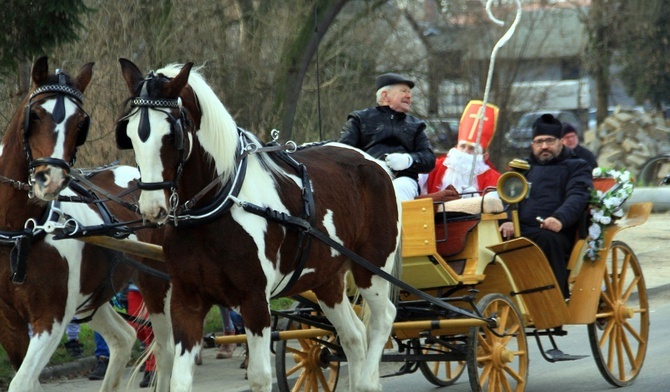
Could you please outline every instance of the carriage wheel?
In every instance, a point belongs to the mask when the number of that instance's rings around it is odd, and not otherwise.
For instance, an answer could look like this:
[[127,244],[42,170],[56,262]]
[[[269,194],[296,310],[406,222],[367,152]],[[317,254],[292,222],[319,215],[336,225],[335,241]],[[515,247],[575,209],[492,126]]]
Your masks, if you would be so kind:
[[670,174],[670,155],[664,155],[651,158],[641,168],[639,176],[639,182],[644,185],[649,186],[657,186],[661,184],[666,176]]
[[493,317],[497,318],[498,326],[492,331],[486,327],[470,327],[467,355],[468,372],[472,391],[523,391],[526,385],[529,359],[528,354],[527,342],[522,320],[518,310],[512,301],[504,295],[495,293],[484,296],[478,304],[478,308],[485,317]]
[[[421,361],[419,364],[419,368],[426,379],[435,386],[448,386],[454,384],[462,374],[464,372],[466,365],[466,361]],[[424,356],[436,352],[433,350],[444,351],[448,351],[449,349],[437,343],[428,343],[418,348]]]
[[[278,388],[280,392],[317,391],[335,391],[339,377],[340,367],[340,361],[328,362],[326,358],[330,351],[322,342],[336,343],[339,338],[335,335],[318,338],[287,340],[277,342],[275,361]],[[287,319],[284,330],[310,329],[309,325],[303,324]]]
[[649,332],[649,307],[645,282],[638,259],[628,245],[619,241],[614,241],[611,246],[607,262],[607,269],[604,276],[604,289],[601,295],[595,323],[588,325],[589,338],[593,354],[600,373],[613,386],[625,386],[630,385],[640,372],[647,351]]

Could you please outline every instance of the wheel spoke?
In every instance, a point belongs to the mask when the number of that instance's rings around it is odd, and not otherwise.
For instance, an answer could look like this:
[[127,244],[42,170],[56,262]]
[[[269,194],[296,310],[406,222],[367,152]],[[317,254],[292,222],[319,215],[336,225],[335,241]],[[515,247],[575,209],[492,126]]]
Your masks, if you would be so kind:
[[292,389],[293,392],[297,392],[301,390],[305,384],[306,383],[307,375],[307,371],[304,371],[299,375],[293,388]]
[[616,349],[617,358],[619,370],[619,376],[621,379],[625,379],[626,374],[624,364],[625,366],[624,357],[623,347],[622,340],[622,334],[623,336],[621,329],[619,329],[617,334],[619,339],[617,340]]
[[[509,379],[506,377],[501,373],[500,375],[501,383],[500,383],[503,390],[512,392],[511,391],[513,390],[511,385]],[[508,370],[508,366],[505,366],[505,372],[511,375],[514,377]],[[512,371],[512,373],[516,374],[516,373]],[[516,379],[518,383],[518,381],[520,380]]]
[[321,386],[325,392],[331,392],[329,384],[324,375],[323,372],[318,372],[317,377],[319,381]]
[[623,325],[628,332],[634,337],[637,342],[641,343],[645,343],[639,333],[633,327],[630,323],[626,322]]
[[621,334],[622,339],[621,344],[621,345],[627,357],[630,364],[634,364],[635,362],[635,354],[633,353],[631,345],[627,335],[623,332]]
[[304,361],[301,361],[293,367],[285,372],[286,376],[288,376],[292,375],[298,371],[300,371],[304,369],[305,368],[304,363]]
[[640,281],[640,277],[635,277],[630,283],[626,289],[624,293],[622,293],[621,299],[627,302],[633,292],[637,292],[636,290]]

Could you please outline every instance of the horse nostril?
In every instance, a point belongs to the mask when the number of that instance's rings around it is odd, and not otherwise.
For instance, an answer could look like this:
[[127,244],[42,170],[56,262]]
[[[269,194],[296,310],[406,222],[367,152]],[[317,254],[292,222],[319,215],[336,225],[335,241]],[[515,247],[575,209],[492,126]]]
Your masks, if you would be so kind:
[[163,219],[167,217],[168,215],[166,209],[165,209],[161,207],[160,206],[157,216],[158,219]]
[[43,186],[48,183],[49,178],[46,172],[44,171],[40,171],[36,173],[35,172],[34,177],[35,181],[40,185]]

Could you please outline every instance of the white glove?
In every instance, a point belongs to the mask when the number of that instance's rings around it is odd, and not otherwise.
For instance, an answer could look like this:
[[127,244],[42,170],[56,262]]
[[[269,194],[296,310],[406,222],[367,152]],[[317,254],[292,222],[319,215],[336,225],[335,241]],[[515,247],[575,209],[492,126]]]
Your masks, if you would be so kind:
[[410,167],[413,163],[413,159],[410,154],[404,153],[393,153],[386,156],[385,161],[389,168],[395,171],[401,171],[406,169]]

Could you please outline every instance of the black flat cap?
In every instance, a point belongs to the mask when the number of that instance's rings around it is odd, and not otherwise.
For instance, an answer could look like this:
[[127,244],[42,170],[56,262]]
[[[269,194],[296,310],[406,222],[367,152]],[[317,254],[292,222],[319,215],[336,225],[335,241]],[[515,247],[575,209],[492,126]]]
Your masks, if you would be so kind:
[[416,85],[414,82],[398,74],[394,73],[386,73],[377,77],[376,82],[376,89],[378,90],[383,87],[396,84],[405,84],[412,88]]

